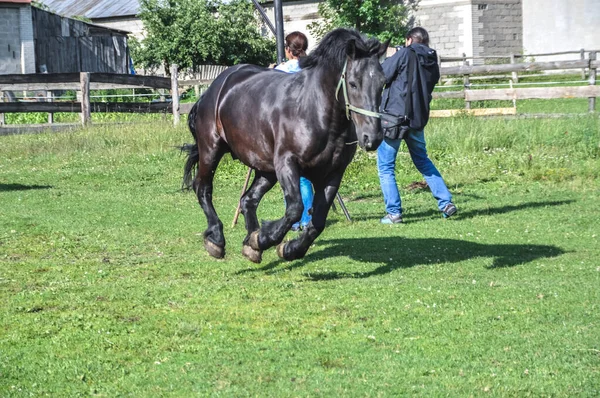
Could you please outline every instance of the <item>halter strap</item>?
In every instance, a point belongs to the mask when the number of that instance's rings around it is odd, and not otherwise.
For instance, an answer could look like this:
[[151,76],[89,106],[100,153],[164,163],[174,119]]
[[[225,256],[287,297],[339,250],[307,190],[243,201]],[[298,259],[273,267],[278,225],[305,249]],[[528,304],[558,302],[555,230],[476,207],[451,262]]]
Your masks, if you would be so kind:
[[346,75],[347,65],[347,59],[344,64],[341,76],[337,86],[335,95],[337,101],[340,88],[342,88],[343,93],[345,102],[345,108],[347,119],[350,120],[350,111],[368,116],[379,118],[382,117],[380,113],[368,110],[351,105],[349,102],[347,91]]

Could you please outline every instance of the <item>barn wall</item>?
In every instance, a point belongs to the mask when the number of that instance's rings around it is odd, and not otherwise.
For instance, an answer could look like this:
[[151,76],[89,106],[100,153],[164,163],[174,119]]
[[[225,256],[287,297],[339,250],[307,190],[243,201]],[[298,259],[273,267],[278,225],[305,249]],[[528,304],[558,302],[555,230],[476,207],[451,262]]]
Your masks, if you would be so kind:
[[126,36],[107,29],[91,25],[34,8],[33,10],[36,59],[38,72],[45,71],[49,73],[85,72],[128,73],[128,53]]
[[15,7],[0,7],[0,74],[16,74],[21,73],[21,54],[20,35],[19,12],[19,8]]
[[35,73],[35,58],[33,36],[31,18],[31,7],[27,5],[16,6],[10,5],[2,5],[0,8],[0,74],[10,74]]

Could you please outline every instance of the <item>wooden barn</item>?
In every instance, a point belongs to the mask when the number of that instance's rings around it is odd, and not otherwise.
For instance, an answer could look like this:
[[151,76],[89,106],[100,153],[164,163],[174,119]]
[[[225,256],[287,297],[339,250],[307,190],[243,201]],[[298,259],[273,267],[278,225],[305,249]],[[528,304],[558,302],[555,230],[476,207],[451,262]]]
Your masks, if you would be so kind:
[[88,72],[129,73],[129,49],[127,43],[127,32],[100,26],[55,14],[32,5],[30,0],[0,0],[0,74]]
[[73,18],[82,17],[94,24],[107,27],[112,29],[123,30],[129,32],[129,36],[141,40],[144,36],[144,26],[142,21],[138,17],[140,10],[140,4],[139,0],[38,0],[37,3],[43,4],[46,10],[62,15]]

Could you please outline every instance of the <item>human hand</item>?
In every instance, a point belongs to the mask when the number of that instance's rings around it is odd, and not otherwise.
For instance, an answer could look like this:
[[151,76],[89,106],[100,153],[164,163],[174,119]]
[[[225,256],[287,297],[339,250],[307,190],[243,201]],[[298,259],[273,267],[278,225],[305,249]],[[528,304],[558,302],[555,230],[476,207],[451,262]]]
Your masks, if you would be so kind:
[[388,46],[386,54],[386,57],[390,57],[394,55],[397,51],[397,48],[394,46]]

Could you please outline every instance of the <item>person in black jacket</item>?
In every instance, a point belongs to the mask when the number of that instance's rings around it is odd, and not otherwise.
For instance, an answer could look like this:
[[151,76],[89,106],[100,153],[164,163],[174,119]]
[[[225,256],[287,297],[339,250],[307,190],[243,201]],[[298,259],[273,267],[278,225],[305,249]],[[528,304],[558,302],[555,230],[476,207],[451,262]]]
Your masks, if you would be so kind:
[[380,221],[384,224],[402,223],[402,211],[401,200],[395,177],[395,164],[398,151],[402,139],[406,142],[412,161],[426,181],[444,217],[449,217],[457,213],[456,207],[452,202],[452,196],[439,172],[428,156],[423,130],[429,119],[429,108],[432,92],[440,76],[436,51],[428,47],[430,37],[423,27],[415,27],[408,32],[405,47],[399,48],[395,54],[385,60],[382,65],[386,79],[386,85],[382,96],[381,112],[398,117],[403,123],[392,129],[384,129],[384,142],[379,146],[377,163],[380,182],[385,204],[386,215]]

